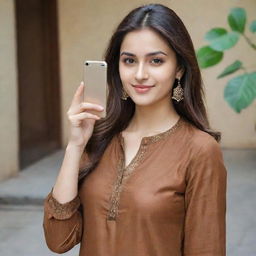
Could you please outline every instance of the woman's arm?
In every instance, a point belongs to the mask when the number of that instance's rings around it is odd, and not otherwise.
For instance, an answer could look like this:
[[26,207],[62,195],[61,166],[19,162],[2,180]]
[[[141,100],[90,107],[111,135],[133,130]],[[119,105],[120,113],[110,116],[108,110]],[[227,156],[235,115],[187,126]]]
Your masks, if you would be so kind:
[[63,204],[70,201],[76,197],[78,192],[78,183],[79,165],[83,153],[83,149],[74,145],[70,144],[68,144],[66,148],[65,153],[64,159],[58,176],[55,184],[53,190],[53,197],[59,202]]
[[60,253],[64,252],[72,248],[76,244],[80,242],[82,234],[82,215],[78,208],[80,207],[80,200],[78,196],[78,177],[81,161],[84,162],[82,158],[84,148],[92,135],[95,123],[95,121],[100,119],[100,117],[87,111],[90,110],[102,111],[104,109],[99,105],[87,102],[83,102],[84,96],[84,84],[82,82],[76,91],[72,100],[71,105],[67,113],[70,126],[69,142],[66,148],[65,154],[61,168],[52,192],[46,198],[44,206],[44,221],[43,225],[45,234],[45,238],[48,246],[52,251]]
[[80,200],[78,196],[78,175],[81,159],[82,161],[82,150],[75,146],[69,144],[66,148],[64,159],[55,185],[53,189],[46,199],[44,205],[44,220],[43,224],[46,242],[50,250],[58,253],[62,253],[68,251],[80,242],[82,234],[82,216],[79,210],[80,204]]
[[196,255],[205,256],[226,256],[226,194],[227,172],[223,162],[223,158],[219,144],[215,141],[211,140],[209,143],[205,143],[192,160],[187,172],[187,176],[186,178],[187,184],[185,196],[185,207],[186,209],[184,235],[184,256],[192,256]]

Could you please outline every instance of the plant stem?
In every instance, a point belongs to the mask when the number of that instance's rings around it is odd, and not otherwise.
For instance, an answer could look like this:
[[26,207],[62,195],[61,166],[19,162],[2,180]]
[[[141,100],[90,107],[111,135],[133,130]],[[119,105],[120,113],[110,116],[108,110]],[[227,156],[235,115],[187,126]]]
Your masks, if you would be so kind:
[[242,34],[249,45],[255,50],[256,50],[256,45],[244,34]]

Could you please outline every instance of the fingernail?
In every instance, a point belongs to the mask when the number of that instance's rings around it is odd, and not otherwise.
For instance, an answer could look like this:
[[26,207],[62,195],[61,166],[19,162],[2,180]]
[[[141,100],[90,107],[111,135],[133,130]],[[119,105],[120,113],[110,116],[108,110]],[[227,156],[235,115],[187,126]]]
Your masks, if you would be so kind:
[[83,85],[84,85],[84,82],[82,80],[80,84]]

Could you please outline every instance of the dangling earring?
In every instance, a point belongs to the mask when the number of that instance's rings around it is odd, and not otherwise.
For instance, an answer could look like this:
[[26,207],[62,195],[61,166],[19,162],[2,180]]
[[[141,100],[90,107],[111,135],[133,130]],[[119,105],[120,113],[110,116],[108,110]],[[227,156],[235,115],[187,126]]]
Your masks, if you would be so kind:
[[183,88],[182,88],[180,83],[180,79],[178,79],[178,85],[177,87],[173,89],[173,94],[172,99],[177,100],[175,101],[179,102],[184,99],[184,92]]
[[122,94],[121,99],[126,100],[127,100],[127,99],[129,96],[125,90],[123,88],[122,90]]

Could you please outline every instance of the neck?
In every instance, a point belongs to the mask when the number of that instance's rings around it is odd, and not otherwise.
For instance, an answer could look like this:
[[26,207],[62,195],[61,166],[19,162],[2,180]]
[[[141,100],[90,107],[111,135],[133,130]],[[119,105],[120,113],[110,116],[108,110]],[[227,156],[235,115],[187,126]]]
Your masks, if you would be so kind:
[[132,132],[137,132],[146,135],[152,135],[150,133],[158,133],[167,130],[177,122],[179,118],[179,116],[173,106],[172,102],[167,99],[168,101],[165,101],[159,102],[153,105],[146,106],[142,106],[136,105],[135,112],[133,117],[127,129]]

